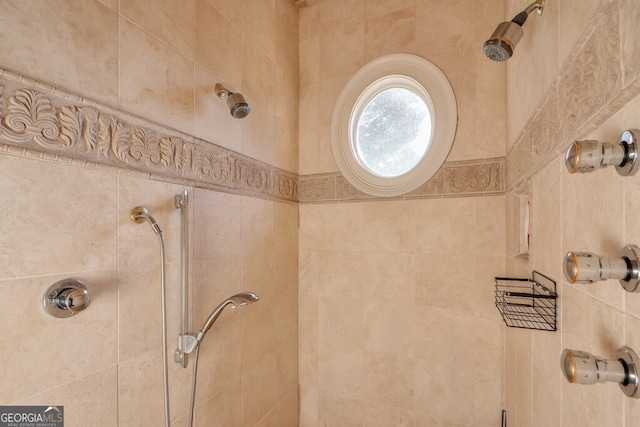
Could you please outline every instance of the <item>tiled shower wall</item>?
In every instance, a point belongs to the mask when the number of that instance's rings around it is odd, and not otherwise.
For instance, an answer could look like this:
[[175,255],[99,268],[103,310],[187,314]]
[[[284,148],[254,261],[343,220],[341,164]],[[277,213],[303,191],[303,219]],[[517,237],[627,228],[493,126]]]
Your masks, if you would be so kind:
[[[394,426],[499,426],[502,405],[503,331],[498,313],[493,306],[493,277],[505,271],[505,196],[499,195],[480,197],[443,197],[434,193],[429,199],[339,203],[335,197],[324,197],[323,203],[300,205],[300,365],[301,427]],[[300,10],[301,99],[300,106],[300,175],[331,174],[338,170],[331,153],[330,134],[331,115],[335,101],[346,82],[361,65],[383,54],[405,52],[418,54],[437,64],[449,78],[457,99],[459,113],[457,135],[447,162],[497,158],[505,155],[505,67],[487,60],[480,49],[482,41],[503,17],[503,1],[404,1],[327,0],[309,2],[309,6]],[[457,176],[463,185],[474,179],[471,173]]]
[[[180,213],[173,206],[173,197],[186,188],[191,193],[193,314],[191,330],[195,330],[222,299],[243,289],[257,292],[262,301],[239,311],[226,310],[204,341],[200,361],[196,426],[296,426],[298,417],[297,376],[297,323],[298,209],[295,204],[207,190],[148,178],[149,174],[44,156],[32,151],[6,150],[0,156],[0,286],[4,294],[0,348],[2,358],[0,404],[64,405],[66,426],[157,426],[163,424],[161,352],[159,242],[148,226],[133,223],[128,215],[133,206],[145,205],[163,228],[167,242],[169,347],[171,353],[177,338]],[[0,66],[84,97],[112,109],[127,112],[219,145],[287,171],[297,174],[298,78],[298,11],[289,0],[265,1],[139,1],[30,0],[5,2],[0,17]],[[45,314],[40,303],[44,290],[55,281],[72,275],[85,279],[93,301],[86,311],[70,319],[55,319]],[[183,370],[169,360],[173,426],[185,426],[191,369]],[[215,97],[213,89],[217,81],[245,94],[253,110],[243,121],[232,119],[224,102]],[[8,103],[6,92],[0,100]]]
[[[527,276],[532,268],[547,273],[559,281],[558,331],[554,333],[509,329],[506,334],[505,394],[509,425],[522,427],[637,426],[640,407],[637,400],[626,397],[615,384],[585,386],[568,384],[562,377],[559,360],[563,348],[583,350],[608,358],[615,358],[616,350],[624,345],[639,349],[640,295],[626,293],[615,280],[588,285],[568,285],[562,274],[562,258],[567,251],[590,251],[613,258],[624,246],[640,242],[639,213],[640,177],[619,177],[612,168],[590,174],[570,175],[564,166],[563,153],[573,140],[594,139],[615,143],[624,129],[640,127],[640,63],[640,34],[637,29],[640,7],[636,0],[547,1],[543,16],[525,24],[525,37],[508,67],[508,131],[507,188],[517,191],[530,187],[532,206],[532,244],[528,263],[510,256],[507,266],[511,273]],[[525,6],[527,1],[507,1],[508,16]],[[511,232],[507,234],[509,256],[518,236]],[[516,216],[511,210],[506,218]]]

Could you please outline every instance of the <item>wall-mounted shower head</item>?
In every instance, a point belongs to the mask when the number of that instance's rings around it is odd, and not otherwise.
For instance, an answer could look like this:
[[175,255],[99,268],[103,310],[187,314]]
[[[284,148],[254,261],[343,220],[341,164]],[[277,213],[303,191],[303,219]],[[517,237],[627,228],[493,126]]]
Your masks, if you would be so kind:
[[220,84],[216,84],[215,88],[216,94],[219,98],[223,99],[227,98],[227,106],[229,107],[231,116],[238,119],[246,117],[250,113],[250,108],[243,95],[239,93],[234,93],[225,88]]
[[510,21],[500,23],[495,30],[489,40],[484,43],[483,50],[486,56],[491,60],[501,62],[510,58],[517,44],[524,35],[522,28],[528,16],[533,10],[537,11],[538,15],[542,14],[544,6],[544,0],[537,0],[530,5],[522,12],[517,15]]
[[162,230],[158,224],[155,220],[149,213],[147,209],[139,206],[132,209],[131,214],[131,218],[137,223],[144,223],[146,220],[150,224],[154,232],[158,234],[162,233]]
[[243,307],[259,300],[259,298],[255,293],[249,292],[244,292],[231,296],[218,305],[212,312],[204,324],[204,325],[196,337],[198,344],[202,341],[205,335],[220,315],[226,306],[231,305],[235,308]]

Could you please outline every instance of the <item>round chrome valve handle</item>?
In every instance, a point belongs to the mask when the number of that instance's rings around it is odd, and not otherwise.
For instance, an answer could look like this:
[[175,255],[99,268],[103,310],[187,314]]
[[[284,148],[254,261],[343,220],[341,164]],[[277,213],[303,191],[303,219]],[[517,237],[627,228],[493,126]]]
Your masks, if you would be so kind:
[[51,315],[58,318],[65,318],[70,317],[86,309],[90,303],[89,293],[84,283],[80,280],[76,278],[68,278],[59,281],[50,286],[46,291],[43,297],[42,303],[46,312]]
[[577,172],[584,173],[589,172],[612,165],[614,165],[619,175],[624,176],[634,175],[637,171],[639,167],[638,156],[638,144],[637,139],[640,135],[640,131],[634,129],[623,131],[618,144],[614,144],[592,140],[576,141],[570,145],[565,154],[565,164],[569,172],[573,174]]
[[636,292],[640,291],[640,249],[636,246],[631,245],[624,248],[621,252],[619,258],[606,258],[590,252],[568,252],[565,256],[563,263],[563,268],[564,274],[568,282],[572,284],[579,283],[590,283],[612,279],[617,279],[626,291],[632,292]]

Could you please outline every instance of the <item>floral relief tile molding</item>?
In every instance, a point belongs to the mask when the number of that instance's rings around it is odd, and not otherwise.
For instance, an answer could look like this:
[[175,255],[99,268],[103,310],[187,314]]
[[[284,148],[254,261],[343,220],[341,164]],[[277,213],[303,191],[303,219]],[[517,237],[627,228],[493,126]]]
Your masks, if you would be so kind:
[[[310,203],[376,199],[357,190],[340,173],[301,176],[279,169],[233,151],[127,113],[109,107],[0,68],[0,152],[18,156],[38,158],[172,182],[196,187],[285,201]],[[404,199],[504,193],[504,158],[467,162],[447,163],[426,183],[409,194],[394,199]]]
[[[421,198],[435,198],[465,196],[479,196],[504,193],[504,158],[465,162],[455,162],[445,163],[435,175],[424,184],[415,190],[405,195],[392,198],[394,200],[405,200]],[[300,177],[300,185],[299,202],[306,203],[337,202],[360,200],[380,200],[381,198],[366,194],[353,187],[340,173],[307,175]]]
[[111,169],[118,172],[133,173],[155,179],[181,183],[186,185],[289,201],[297,201],[298,176],[273,167],[233,151],[91,101],[0,68],[0,150],[10,154],[42,158]]

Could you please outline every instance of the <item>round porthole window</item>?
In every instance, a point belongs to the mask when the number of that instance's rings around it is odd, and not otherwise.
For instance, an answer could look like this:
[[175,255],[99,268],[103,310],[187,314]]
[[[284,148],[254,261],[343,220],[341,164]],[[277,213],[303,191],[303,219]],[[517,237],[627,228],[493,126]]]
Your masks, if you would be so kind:
[[395,196],[409,192],[423,184],[437,171],[448,155],[455,135],[457,116],[455,97],[448,81],[444,75],[434,64],[418,56],[406,54],[386,55],[371,62],[358,71],[346,85],[337,102],[332,121],[332,150],[339,168],[347,180],[358,189],[369,194],[380,196]]

